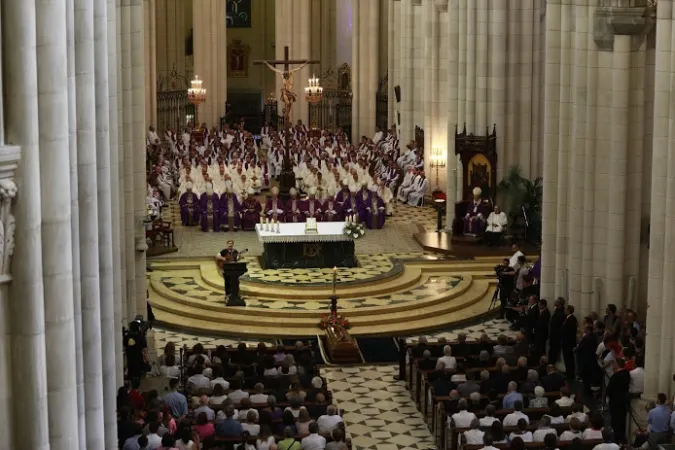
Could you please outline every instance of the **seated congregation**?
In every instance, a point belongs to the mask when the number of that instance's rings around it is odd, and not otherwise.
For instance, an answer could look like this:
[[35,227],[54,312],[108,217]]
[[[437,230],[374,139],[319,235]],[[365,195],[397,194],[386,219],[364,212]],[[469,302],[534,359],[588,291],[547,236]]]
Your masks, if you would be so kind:
[[[543,354],[534,343],[534,331],[524,320],[521,332],[512,340],[502,335],[494,342],[484,335],[476,341],[467,340],[466,335],[460,334],[454,343],[442,339],[432,343],[422,336],[416,343],[407,345],[401,365],[401,376],[406,379],[412,396],[426,420],[439,448],[448,449],[464,448],[470,450],[486,449],[565,448],[606,450],[619,448],[617,444],[629,441],[626,425],[630,396],[642,393],[644,381],[644,328],[639,325],[633,312],[628,310],[619,316],[614,308],[609,308],[603,320],[594,314],[583,321],[583,337],[574,341],[576,365],[565,362],[566,371],[561,371],[558,364],[561,358],[557,334],[547,336],[553,353]],[[640,436],[640,441],[652,441],[664,435],[653,432],[669,431],[650,427],[649,432]],[[605,418],[596,405],[603,401],[608,402],[611,427],[605,425]],[[555,308],[563,308],[565,302],[558,298]]]
[[293,346],[266,347],[263,343],[251,348],[242,343],[235,349],[222,346],[207,350],[199,343],[190,351],[184,349],[177,353],[173,343],[167,344],[154,370],[156,374],[168,380],[168,392],[160,396],[157,390],[140,393],[138,379],[132,380],[130,388],[120,387],[117,400],[119,449],[124,450],[187,450],[210,449],[277,450],[347,450],[344,423],[335,405],[331,405],[332,395],[318,373],[312,349],[300,341]]

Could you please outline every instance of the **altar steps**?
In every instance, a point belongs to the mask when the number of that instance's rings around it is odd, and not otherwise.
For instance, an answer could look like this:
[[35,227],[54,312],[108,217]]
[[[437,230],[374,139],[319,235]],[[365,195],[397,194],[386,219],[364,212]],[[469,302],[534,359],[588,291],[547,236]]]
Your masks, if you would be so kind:
[[[320,317],[327,311],[277,310],[247,307],[228,307],[205,303],[200,305],[184,301],[180,302],[160,296],[153,296],[152,301],[156,319],[165,326],[211,335],[254,335],[262,337],[297,336],[314,335],[319,331],[317,327]],[[419,304],[408,302],[393,310],[393,306],[354,309],[339,311],[348,318],[352,325],[351,333],[355,335],[383,335],[407,332],[415,332],[433,327],[446,326],[458,321],[469,320],[482,313],[481,308],[475,309],[471,307],[491,298],[494,286],[486,281],[476,281],[470,280],[464,289],[454,289],[449,291],[447,296],[433,299]]]

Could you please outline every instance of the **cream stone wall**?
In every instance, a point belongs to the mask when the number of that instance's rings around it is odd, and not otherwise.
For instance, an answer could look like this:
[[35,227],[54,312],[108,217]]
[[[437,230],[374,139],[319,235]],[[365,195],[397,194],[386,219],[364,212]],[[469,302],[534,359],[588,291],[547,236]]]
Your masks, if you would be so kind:
[[157,78],[167,77],[175,69],[177,73],[188,76],[188,80],[191,79],[192,72],[193,58],[185,54],[186,42],[193,25],[192,21],[193,15],[192,10],[193,0],[155,0],[156,6],[155,16],[156,20],[155,28],[156,32],[156,56]]
[[[228,46],[235,40],[240,40],[243,45],[250,47],[248,63],[248,77],[228,77],[228,91],[234,91],[259,92],[263,93],[263,99],[275,90],[275,74],[265,66],[253,66],[252,60],[275,59],[275,0],[258,0],[252,4],[252,28],[229,28],[227,34]],[[227,48],[222,50],[227,52]]]

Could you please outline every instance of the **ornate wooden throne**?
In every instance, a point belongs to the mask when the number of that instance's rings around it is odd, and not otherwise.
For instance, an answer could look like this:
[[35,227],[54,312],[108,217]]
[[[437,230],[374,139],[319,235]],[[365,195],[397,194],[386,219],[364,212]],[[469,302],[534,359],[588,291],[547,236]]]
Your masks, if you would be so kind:
[[487,126],[485,136],[477,136],[472,133],[467,133],[465,124],[461,133],[456,128],[455,137],[455,152],[458,157],[458,169],[462,175],[462,184],[457,186],[461,193],[462,201],[455,203],[455,220],[452,227],[454,236],[463,236],[464,218],[467,212],[468,205],[473,196],[472,192],[475,187],[481,188],[484,201],[489,203],[491,208],[497,192],[497,176],[496,171],[497,165],[496,126],[493,126],[492,134]]

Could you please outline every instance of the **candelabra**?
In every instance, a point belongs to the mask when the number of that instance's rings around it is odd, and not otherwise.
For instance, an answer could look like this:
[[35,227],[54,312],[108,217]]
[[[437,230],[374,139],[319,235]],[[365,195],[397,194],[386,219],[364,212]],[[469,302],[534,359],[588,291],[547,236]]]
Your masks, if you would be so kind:
[[308,103],[314,107],[309,109],[312,111],[310,121],[310,128],[316,129],[318,125],[317,117],[318,113],[316,105],[322,100],[323,96],[323,89],[320,85],[320,79],[314,75],[308,81],[309,86],[305,88],[305,97]]
[[203,88],[203,80],[200,80],[197,75],[191,82],[191,87],[187,89],[188,99],[195,107],[194,124],[199,128],[198,109],[200,104],[205,102],[207,97],[207,92],[205,88]]
[[446,167],[446,158],[443,151],[440,149],[432,149],[431,159],[430,166],[431,169],[435,169],[436,175],[436,185],[437,189],[440,189],[439,180],[439,169],[442,169]]

